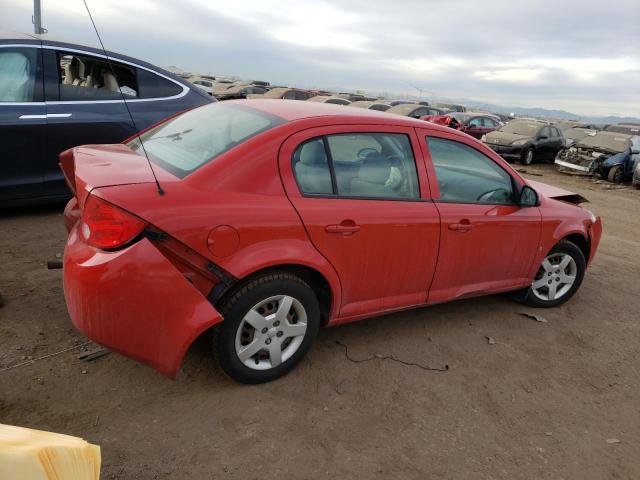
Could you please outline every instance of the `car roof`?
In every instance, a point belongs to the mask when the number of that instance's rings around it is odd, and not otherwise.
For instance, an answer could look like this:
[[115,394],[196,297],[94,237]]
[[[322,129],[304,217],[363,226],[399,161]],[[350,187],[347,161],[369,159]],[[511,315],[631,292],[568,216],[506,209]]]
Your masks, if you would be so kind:
[[0,40],[40,40],[40,36],[33,34],[29,34],[21,32],[17,32],[4,30],[0,30]]
[[[224,102],[231,104],[241,104],[281,118],[289,122],[317,117],[334,117],[338,119],[348,119],[349,123],[356,123],[360,121],[364,123],[381,122],[396,125],[404,125],[412,127],[431,128],[441,129],[437,125],[431,124],[420,120],[370,109],[346,108],[342,105],[320,102],[313,102],[293,100],[269,99],[251,99],[249,100],[235,100]],[[448,131],[447,127],[441,130]]]

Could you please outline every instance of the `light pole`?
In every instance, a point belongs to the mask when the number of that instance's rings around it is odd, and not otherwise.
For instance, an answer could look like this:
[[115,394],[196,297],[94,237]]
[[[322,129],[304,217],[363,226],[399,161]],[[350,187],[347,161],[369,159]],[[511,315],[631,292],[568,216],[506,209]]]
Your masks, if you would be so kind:
[[42,34],[47,33],[46,29],[42,28],[41,0],[34,0],[34,12],[32,20],[34,25],[34,30],[35,34]]

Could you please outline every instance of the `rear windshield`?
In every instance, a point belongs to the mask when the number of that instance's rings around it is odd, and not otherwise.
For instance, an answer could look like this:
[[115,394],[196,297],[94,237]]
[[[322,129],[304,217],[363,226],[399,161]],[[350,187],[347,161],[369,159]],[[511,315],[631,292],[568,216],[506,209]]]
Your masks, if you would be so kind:
[[[185,176],[250,138],[285,122],[284,120],[245,106],[220,103],[212,104],[189,111],[146,132],[128,143],[130,148],[142,155],[147,154],[152,161],[180,178]],[[140,138],[145,146],[142,150]]]
[[535,136],[537,132],[541,127],[542,125],[538,123],[523,121],[511,121],[501,128],[500,127],[500,131],[504,132],[528,136]]

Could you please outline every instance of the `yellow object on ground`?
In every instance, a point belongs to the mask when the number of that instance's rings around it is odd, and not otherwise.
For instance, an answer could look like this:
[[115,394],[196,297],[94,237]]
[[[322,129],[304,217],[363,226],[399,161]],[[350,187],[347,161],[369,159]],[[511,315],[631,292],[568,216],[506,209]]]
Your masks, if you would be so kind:
[[0,424],[0,480],[98,480],[100,475],[101,454],[99,446],[93,445],[80,438],[66,435]]

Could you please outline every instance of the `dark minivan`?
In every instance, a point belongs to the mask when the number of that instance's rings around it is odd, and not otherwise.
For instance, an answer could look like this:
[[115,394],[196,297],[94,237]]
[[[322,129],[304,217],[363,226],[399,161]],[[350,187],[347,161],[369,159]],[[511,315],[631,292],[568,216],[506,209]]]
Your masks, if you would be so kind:
[[[176,113],[214,101],[212,97],[177,76],[143,61],[108,51],[110,66],[103,50],[52,40],[37,35],[0,33],[0,142],[2,149],[0,156],[0,206],[61,198],[69,194],[58,164],[58,154],[71,147],[84,144],[119,143],[140,130]],[[127,110],[127,105],[135,121],[135,128]]]

